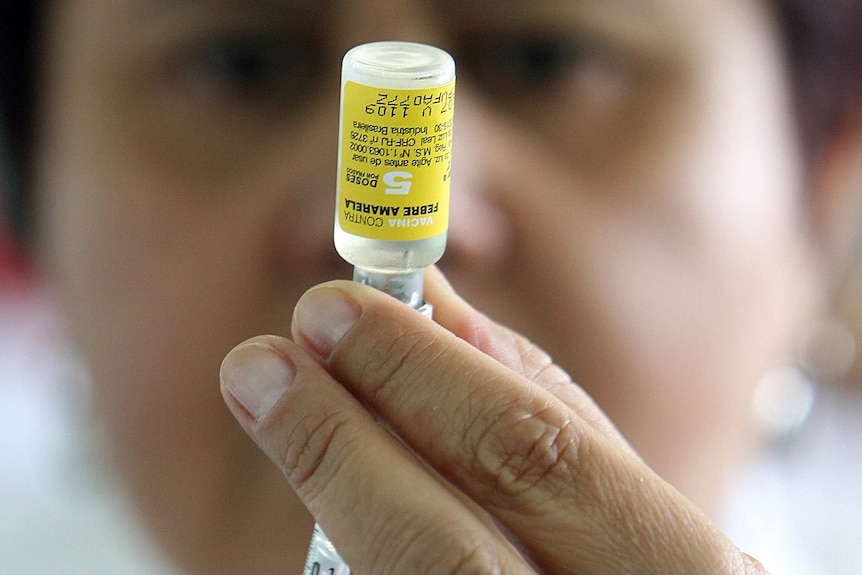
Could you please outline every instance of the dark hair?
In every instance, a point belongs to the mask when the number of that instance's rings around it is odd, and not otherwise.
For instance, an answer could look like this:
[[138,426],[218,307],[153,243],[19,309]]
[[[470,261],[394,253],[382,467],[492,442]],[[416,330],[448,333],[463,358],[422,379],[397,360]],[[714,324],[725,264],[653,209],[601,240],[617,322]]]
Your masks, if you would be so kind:
[[[773,0],[783,35],[795,102],[798,131],[810,168],[815,168],[838,125],[850,113],[859,113],[862,106],[862,0]],[[28,150],[32,146],[36,75],[41,65],[42,55],[39,51],[38,24],[45,3],[32,0],[6,0],[0,24],[0,155],[5,165],[0,166],[0,174],[5,174],[7,182],[2,188],[6,219],[18,239],[26,239],[30,219]]]
[[6,181],[0,181],[0,201],[0,223],[11,226],[14,237],[24,238],[28,229],[29,207],[27,192],[29,186],[27,153],[31,145],[35,98],[35,75],[39,67],[36,56],[36,29],[39,9],[45,3],[25,0],[7,0],[0,21],[0,123],[0,174]]
[[862,0],[773,0],[782,31],[794,98],[798,132],[810,168],[816,167],[841,122],[862,120],[862,27]]

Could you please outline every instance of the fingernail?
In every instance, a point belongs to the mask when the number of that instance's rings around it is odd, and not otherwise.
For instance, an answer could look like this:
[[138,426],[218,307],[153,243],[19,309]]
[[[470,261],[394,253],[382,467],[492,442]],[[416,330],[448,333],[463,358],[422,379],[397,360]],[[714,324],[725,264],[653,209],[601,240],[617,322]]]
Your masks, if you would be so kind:
[[220,376],[222,383],[229,393],[258,421],[264,418],[275,406],[292,383],[295,375],[295,367],[270,346],[259,342],[242,343],[229,352],[222,362]]
[[328,287],[320,287],[311,290],[304,295],[297,304],[294,314],[295,327],[305,340],[322,356],[328,357],[334,348],[359,318],[361,310],[358,304],[339,289]]

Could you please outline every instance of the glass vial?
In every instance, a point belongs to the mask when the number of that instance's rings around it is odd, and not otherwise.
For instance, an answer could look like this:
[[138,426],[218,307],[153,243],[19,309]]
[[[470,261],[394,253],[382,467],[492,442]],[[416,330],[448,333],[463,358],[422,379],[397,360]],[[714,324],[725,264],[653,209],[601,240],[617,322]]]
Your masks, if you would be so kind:
[[356,268],[354,279],[377,287],[415,307],[421,305],[422,268],[434,264],[445,251],[448,225],[455,73],[454,61],[448,53],[433,46],[403,42],[377,42],[358,46],[348,51],[343,60],[339,136],[337,199],[334,232],[335,247],[339,254]]

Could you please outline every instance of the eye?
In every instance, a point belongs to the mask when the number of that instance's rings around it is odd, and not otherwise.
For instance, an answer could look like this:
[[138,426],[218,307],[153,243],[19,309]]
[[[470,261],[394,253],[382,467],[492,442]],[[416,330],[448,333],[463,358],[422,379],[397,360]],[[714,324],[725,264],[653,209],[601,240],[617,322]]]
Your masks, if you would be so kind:
[[531,84],[537,84],[551,82],[561,78],[570,71],[577,62],[580,54],[580,49],[571,42],[560,39],[536,37],[530,38],[513,39],[500,44],[494,55],[498,60],[498,69],[511,80]]
[[473,37],[466,45],[463,51],[463,63],[477,79],[491,90],[532,89],[550,89],[568,80],[572,75],[577,73],[588,53],[583,46],[575,40],[564,35],[542,34],[538,33],[514,36],[485,35]]
[[244,36],[239,35],[212,38],[200,41],[188,49],[179,66],[180,78],[202,96],[229,100],[258,101],[300,97],[313,76],[318,57],[313,42],[307,39],[294,39],[277,36]]

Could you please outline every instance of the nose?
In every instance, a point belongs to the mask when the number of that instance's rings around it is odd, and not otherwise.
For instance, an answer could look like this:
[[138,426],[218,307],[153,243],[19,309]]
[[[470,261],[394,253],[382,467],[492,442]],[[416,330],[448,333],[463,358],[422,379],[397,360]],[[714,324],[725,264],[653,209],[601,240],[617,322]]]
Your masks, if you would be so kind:
[[450,197],[450,218],[447,250],[444,263],[447,268],[460,268],[488,273],[504,266],[509,254],[513,254],[514,230],[509,213],[500,195],[494,193],[495,180],[491,161],[492,143],[485,128],[491,120],[489,114],[484,110],[478,95],[467,86],[456,88],[456,101],[453,144],[453,155]]
[[347,48],[370,41],[387,40],[399,40],[429,43],[433,44],[441,38],[441,32],[438,23],[431,13],[427,2],[414,0],[349,0],[338,3],[337,12],[339,18],[337,29]]

